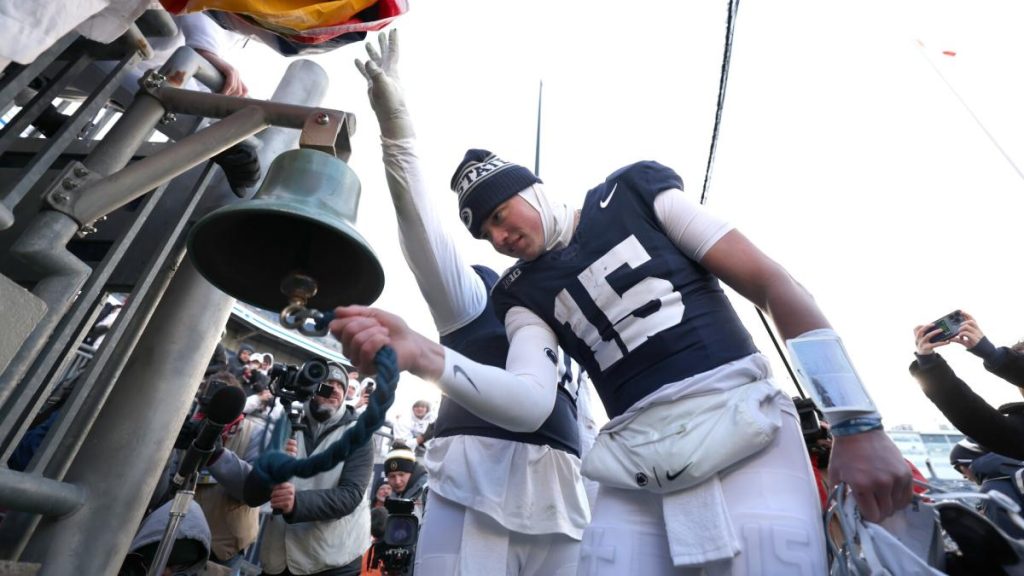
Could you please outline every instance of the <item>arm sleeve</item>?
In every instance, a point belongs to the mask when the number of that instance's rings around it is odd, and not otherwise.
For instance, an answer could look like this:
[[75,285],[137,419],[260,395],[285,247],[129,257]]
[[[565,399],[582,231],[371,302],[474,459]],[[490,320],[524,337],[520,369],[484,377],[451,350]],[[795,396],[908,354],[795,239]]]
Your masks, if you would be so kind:
[[909,369],[918,381],[926,395],[956,428],[990,450],[1012,458],[1024,459],[1024,443],[1020,442],[1024,435],[1024,420],[1009,417],[1001,413],[970,389],[953,371],[945,361],[940,361],[923,368],[915,361]]
[[252,419],[252,431],[249,442],[242,457],[248,463],[253,464],[261,456],[268,441],[267,434],[268,427],[265,423]]
[[421,173],[413,139],[391,140],[382,137],[383,157],[388,184],[397,216],[400,242],[405,258],[429,307],[439,333],[443,336],[469,323],[485,309],[487,296],[483,282],[471,267],[461,257],[455,243],[436,212]]
[[346,460],[337,486],[327,489],[297,491],[295,497],[295,505],[292,513],[284,516],[285,521],[291,524],[296,523],[339,519],[352,513],[362,501],[366,494],[372,474],[373,458],[373,442],[367,442],[351,453]]
[[987,370],[1014,385],[1018,387],[1024,387],[1024,355],[1021,354],[1008,347],[999,347],[998,353],[985,360],[984,365]]
[[179,26],[185,38],[186,45],[194,49],[202,49],[219,54],[229,45],[234,34],[222,28],[209,17],[200,12],[178,15],[173,18]]
[[713,245],[734,227],[731,224],[713,214],[698,203],[686,196],[680,188],[664,190],[654,199],[654,212],[664,231],[680,251],[695,261],[700,262]]
[[243,492],[245,481],[252,469],[252,465],[241,458],[231,450],[225,449],[215,462],[207,467],[210,473],[225,490],[229,496],[239,501],[244,501]]
[[546,421],[554,407],[557,391],[557,368],[545,351],[558,349],[554,332],[538,316],[522,307],[513,307],[505,317],[510,344],[505,370],[475,362],[450,349],[445,348],[445,368],[439,383],[443,391],[459,404],[483,419],[508,430],[518,432],[531,432],[536,430]]

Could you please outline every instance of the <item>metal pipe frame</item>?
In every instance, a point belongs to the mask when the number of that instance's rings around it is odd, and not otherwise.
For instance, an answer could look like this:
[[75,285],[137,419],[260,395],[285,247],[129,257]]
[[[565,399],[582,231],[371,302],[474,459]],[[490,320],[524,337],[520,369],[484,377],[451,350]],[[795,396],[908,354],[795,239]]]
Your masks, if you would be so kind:
[[61,517],[75,512],[84,505],[86,498],[85,491],[77,486],[0,467],[0,485],[4,486],[0,493],[0,507],[17,509],[53,517]]
[[302,145],[322,149],[345,160],[351,155],[350,137],[354,133],[356,124],[354,115],[344,111],[204,93],[163,86],[149,90],[163,104],[168,111],[214,118],[223,118],[249,105],[260,107],[265,113],[269,123],[275,126],[299,129],[304,132]]
[[[35,94],[31,99],[6,126],[0,129],[0,154],[4,153],[9,147],[12,142],[20,138],[21,133],[31,126],[31,122],[35,120],[88,65],[93,62],[93,58],[86,54],[78,54],[72,61],[68,62],[44,88]],[[13,203],[4,201],[9,206],[13,206]]]
[[[113,272],[164,193],[165,188],[160,188],[147,198],[145,203],[136,213],[135,218],[109,250],[103,260],[89,276],[75,302],[61,320],[46,348],[36,359],[16,390],[5,403],[0,404],[0,461],[7,461],[16,446],[16,442],[26,430],[32,418],[56,383],[46,379],[51,373],[50,367],[58,365],[58,370],[72,356],[92,325],[95,303],[101,298],[107,280]],[[68,354],[69,342],[71,350]]]
[[[121,374],[184,254],[185,239],[184,234],[188,220],[199,203],[215,173],[213,165],[209,163],[200,176],[178,223],[156,250],[154,257],[142,273],[130,298],[107,334],[104,342],[64,405],[62,415],[50,430],[26,471],[56,480],[63,480],[71,464],[89,433],[101,409]],[[38,515],[11,510],[0,524],[0,558],[18,559],[42,517]]]
[[85,185],[78,194],[56,191],[47,198],[54,208],[63,212],[81,224],[86,225],[143,195],[153,188],[165,183],[223,151],[268,127],[268,122],[263,111],[259,107],[251,106],[238,111],[227,118],[182,139],[166,149],[146,158],[137,161],[107,178]]
[[[79,485],[89,493],[89,498],[76,514],[60,520],[44,518],[25,551],[26,561],[45,560],[39,575],[96,574],[115,574],[120,565],[157,483],[175,439],[175,432],[184,421],[234,300],[206,282],[185,258],[148,325],[68,472],[66,481]],[[112,525],[111,518],[117,518],[117,528]]]
[[[102,574],[115,572],[127,549],[178,428],[191,400],[234,301],[207,283],[185,259],[158,308],[87,437],[65,479],[85,487],[90,495],[86,505],[76,514],[60,520],[44,519],[22,555],[29,561],[44,560],[41,575],[75,573]],[[320,101],[326,93],[327,77],[322,68],[308,60],[291,63],[273,98],[277,101]],[[295,147],[299,134],[292,129],[272,128],[261,134],[260,163],[266,163],[280,152]],[[117,482],[110,482],[111,469],[122,471]],[[238,201],[228,189],[216,190],[232,201]],[[132,461],[131,471],[124,470],[120,463]],[[112,527],[111,517],[119,519]],[[223,184],[222,173],[216,174]]]
[[5,103],[11,101],[34,79],[42,72],[78,38],[78,34],[73,32],[58,40],[30,64],[23,66],[11,64],[5,72],[4,76],[0,81],[0,101]]
[[[61,127],[53,137],[45,139],[45,148],[34,156],[22,172],[19,179],[3,198],[3,204],[11,209],[19,203],[51,166],[55,160],[80,133],[86,125],[106,103],[110,95],[119,85],[120,78],[126,68],[138,58],[134,55],[130,55],[121,60],[102,82],[100,88],[89,97]],[[0,230],[13,224],[13,220],[0,222]]]
[[[79,226],[70,216],[58,212],[42,211],[28,226],[11,250],[13,256],[27,266],[42,271],[45,275],[32,290],[47,306],[47,312],[23,344],[17,355],[0,375],[0,405],[4,402],[26,371],[33,359],[37,357],[57,325],[70,306],[89,273],[89,268],[65,248]],[[128,164],[136,150],[146,141],[165,112],[164,108],[155,98],[140,90],[136,98],[107,135],[83,162],[87,172],[105,176],[121,169]],[[170,82],[182,85],[194,76],[212,89],[219,89],[223,84],[223,76],[204,58],[190,48],[182,47],[176,50],[160,70]]]
[[[112,174],[127,165],[135,151],[147,140],[157,124],[167,112],[161,103],[144,90],[140,90],[126,111],[84,163],[90,171],[104,176]],[[204,58],[188,46],[177,49],[159,70],[159,74],[165,78],[167,82],[177,86],[183,86],[193,77],[214,91],[218,91],[222,88],[224,80],[220,72]]]

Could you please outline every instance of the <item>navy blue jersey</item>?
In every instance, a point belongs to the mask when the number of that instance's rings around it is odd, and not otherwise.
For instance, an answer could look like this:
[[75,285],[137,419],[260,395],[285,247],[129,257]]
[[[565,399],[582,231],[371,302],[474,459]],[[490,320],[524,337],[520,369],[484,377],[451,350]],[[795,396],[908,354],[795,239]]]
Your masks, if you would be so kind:
[[682,188],[682,181],[674,171],[654,162],[643,162],[624,167],[588,192],[573,239],[565,249],[549,252],[530,262],[519,262],[507,271],[491,293],[495,308],[502,320],[512,306],[523,306],[537,314],[556,332],[559,343],[590,375],[610,417],[615,417],[659,387],[711,369],[757,351],[715,277],[678,249],[659,225],[652,205],[656,196],[665,189]]
[[[573,380],[571,371],[564,369],[553,412],[539,429],[530,433],[513,432],[494,425],[478,417],[447,396],[442,399],[435,425],[435,436],[440,437],[458,435],[475,435],[539,445],[547,445],[580,456],[580,446],[575,396],[576,384]],[[442,344],[477,362],[504,368],[509,346],[504,326],[495,313],[493,305],[489,296],[486,309],[470,323],[442,337]],[[474,266],[489,293],[497,279],[497,274],[491,269],[481,266]],[[555,356],[551,360],[556,363],[560,360]]]

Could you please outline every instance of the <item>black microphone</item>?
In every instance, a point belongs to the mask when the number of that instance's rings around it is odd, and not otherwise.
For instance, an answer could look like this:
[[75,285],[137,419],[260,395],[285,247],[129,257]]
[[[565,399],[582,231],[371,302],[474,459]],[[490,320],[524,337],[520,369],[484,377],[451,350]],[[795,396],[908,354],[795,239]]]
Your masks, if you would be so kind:
[[206,414],[196,437],[189,446],[179,465],[171,485],[175,491],[181,489],[192,474],[196,472],[204,465],[215,450],[217,439],[225,427],[230,424],[241,415],[247,398],[240,388],[224,386],[214,393],[207,406]]

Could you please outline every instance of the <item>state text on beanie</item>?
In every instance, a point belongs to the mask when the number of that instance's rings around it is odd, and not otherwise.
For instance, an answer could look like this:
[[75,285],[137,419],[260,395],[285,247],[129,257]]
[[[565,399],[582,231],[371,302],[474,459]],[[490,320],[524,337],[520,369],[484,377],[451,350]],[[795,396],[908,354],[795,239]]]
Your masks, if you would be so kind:
[[534,184],[542,181],[528,169],[520,165],[503,160],[486,150],[478,149],[469,149],[451,179],[451,189],[459,195],[460,218],[474,237],[479,238],[482,224],[495,208],[516,194]]

